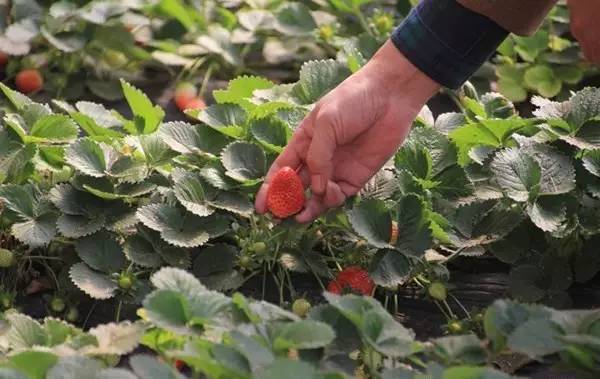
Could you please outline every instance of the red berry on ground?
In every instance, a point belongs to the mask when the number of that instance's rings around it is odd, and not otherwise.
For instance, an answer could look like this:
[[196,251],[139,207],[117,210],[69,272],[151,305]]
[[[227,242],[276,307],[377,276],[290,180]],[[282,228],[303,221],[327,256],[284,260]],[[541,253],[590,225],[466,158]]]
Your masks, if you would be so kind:
[[335,280],[330,282],[328,290],[333,293],[340,294],[346,292],[346,291],[363,295],[371,295],[375,285],[373,281],[370,277],[367,271],[357,266],[350,266],[339,272]]
[[37,69],[27,69],[21,71],[16,75],[15,79],[15,83],[18,90],[22,92],[27,94],[36,92],[40,90],[43,86],[44,82],[43,77]]
[[283,167],[273,177],[269,185],[267,195],[267,205],[270,212],[277,217],[283,219],[293,215],[301,211],[305,202],[305,197],[304,188],[301,180],[297,173],[290,167]]

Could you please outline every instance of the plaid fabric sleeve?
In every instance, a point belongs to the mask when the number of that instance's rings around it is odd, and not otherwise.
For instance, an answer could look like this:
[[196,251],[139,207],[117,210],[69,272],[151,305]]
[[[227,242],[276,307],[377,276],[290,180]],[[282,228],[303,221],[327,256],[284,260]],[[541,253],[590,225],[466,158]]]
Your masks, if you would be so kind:
[[432,79],[444,86],[454,89],[458,88],[488,59],[507,36],[508,32],[493,21],[482,15],[466,8],[454,0],[422,0],[420,4],[416,7],[393,33],[391,39],[397,48],[417,67]]

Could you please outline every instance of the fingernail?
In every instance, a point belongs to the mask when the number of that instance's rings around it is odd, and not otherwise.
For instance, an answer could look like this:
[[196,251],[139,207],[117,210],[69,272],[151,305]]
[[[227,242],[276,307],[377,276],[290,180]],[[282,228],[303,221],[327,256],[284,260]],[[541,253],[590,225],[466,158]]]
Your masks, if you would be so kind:
[[318,194],[322,194],[325,192],[326,188],[325,189],[326,185],[327,182],[324,176],[320,175],[313,175],[311,179],[311,187],[312,191]]

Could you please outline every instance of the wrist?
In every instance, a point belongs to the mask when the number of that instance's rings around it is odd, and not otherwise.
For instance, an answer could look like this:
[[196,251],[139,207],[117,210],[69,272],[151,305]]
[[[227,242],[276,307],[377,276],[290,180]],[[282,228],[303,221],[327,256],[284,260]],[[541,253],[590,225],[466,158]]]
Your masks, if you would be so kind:
[[398,50],[389,39],[376,53],[364,68],[368,73],[369,76],[373,78],[389,97],[394,98],[402,98],[419,107],[426,103],[442,86],[433,80],[414,65]]

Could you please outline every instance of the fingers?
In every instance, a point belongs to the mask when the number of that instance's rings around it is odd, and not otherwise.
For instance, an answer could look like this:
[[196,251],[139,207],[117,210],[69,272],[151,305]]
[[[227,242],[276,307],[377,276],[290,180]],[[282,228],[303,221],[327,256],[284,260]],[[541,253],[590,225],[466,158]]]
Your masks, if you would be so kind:
[[312,192],[319,196],[323,196],[328,188],[328,183],[332,180],[333,166],[333,156],[336,150],[337,145],[336,141],[334,128],[326,121],[315,124],[314,134],[306,156],[306,162],[311,174],[311,188]]
[[[266,174],[265,179],[255,198],[255,208],[257,213],[262,214],[267,213],[267,196],[269,183],[274,174],[282,168],[287,166],[296,169],[302,165],[305,159],[309,146],[311,140],[310,135],[307,131],[311,126],[312,115],[308,115],[303,121],[284,150],[273,163]],[[305,187],[308,187],[309,179],[308,169],[302,168],[299,173]]]
[[299,223],[307,223],[311,222],[320,216],[327,208],[324,203],[322,197],[315,195],[308,199],[303,210],[299,214],[295,216],[295,220]]

